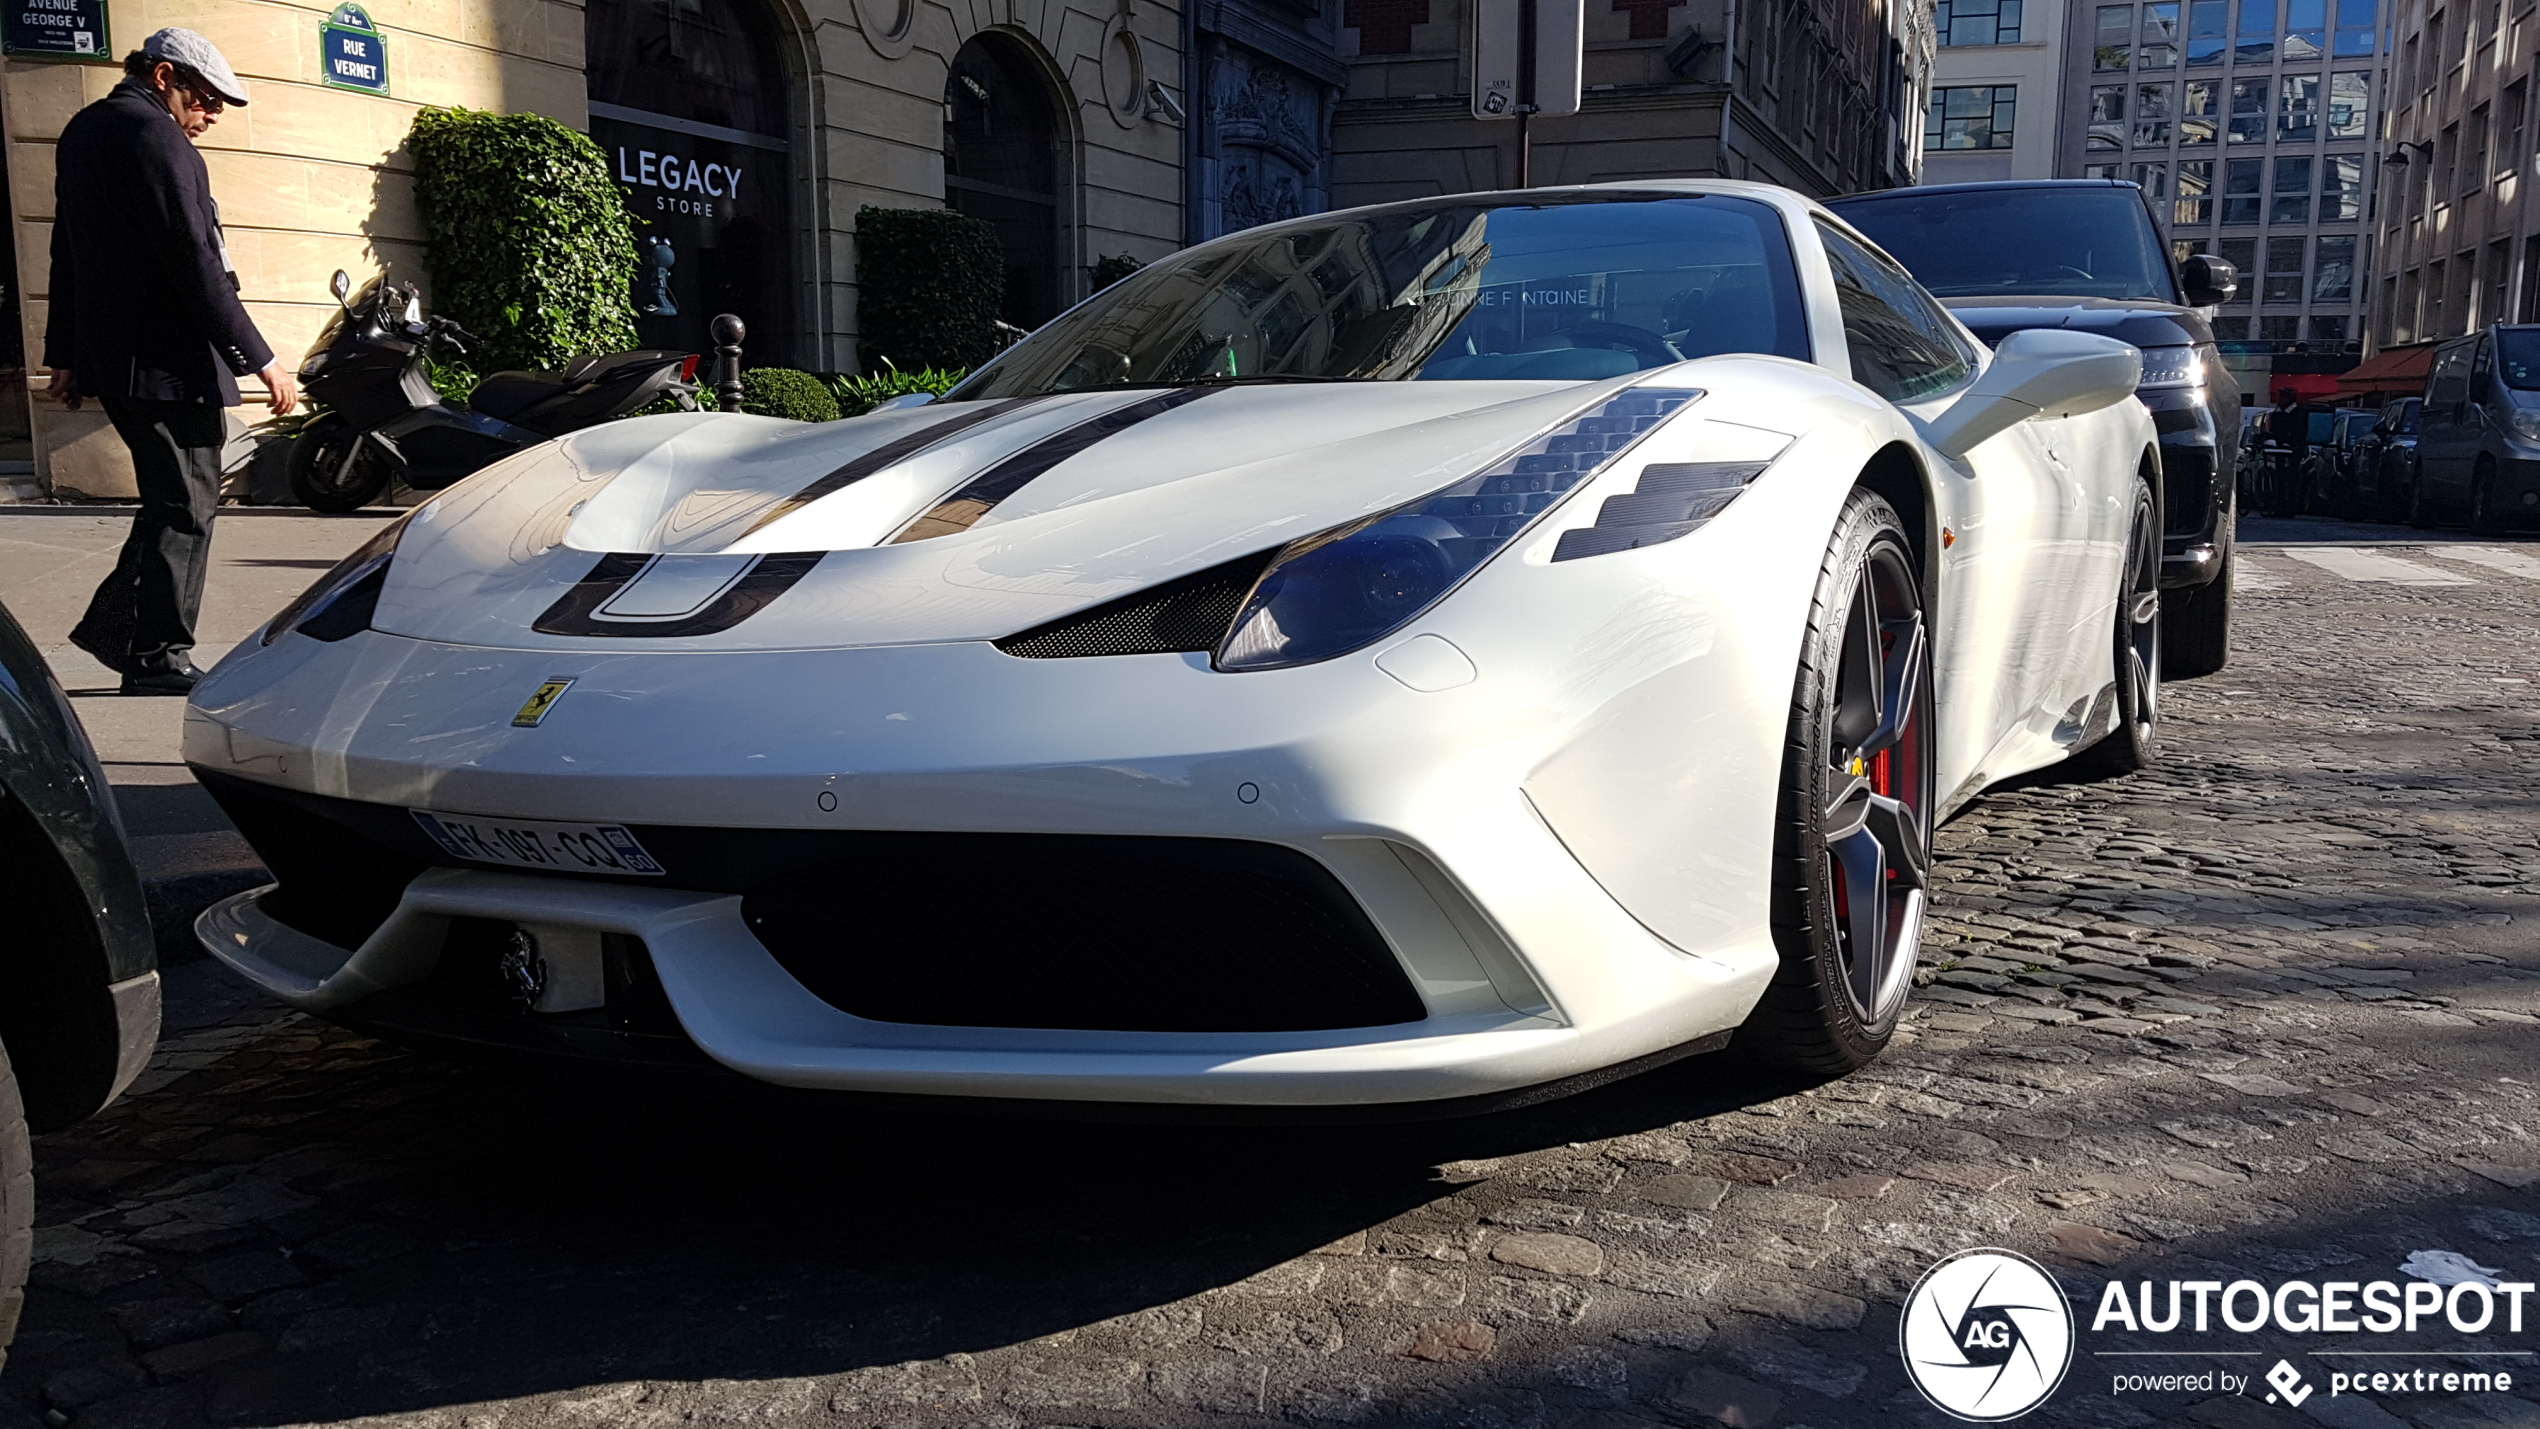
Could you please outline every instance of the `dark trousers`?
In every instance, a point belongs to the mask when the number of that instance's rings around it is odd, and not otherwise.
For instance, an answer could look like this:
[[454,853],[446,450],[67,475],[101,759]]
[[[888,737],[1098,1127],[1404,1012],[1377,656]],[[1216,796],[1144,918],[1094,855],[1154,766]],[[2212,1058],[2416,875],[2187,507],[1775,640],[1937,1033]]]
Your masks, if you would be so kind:
[[211,530],[221,486],[221,457],[226,435],[223,407],[205,403],[106,397],[98,399],[133,457],[141,506],[112,573],[102,582],[73,634],[74,642],[91,651],[125,651],[132,668],[148,673],[182,668],[188,662],[206,578]]

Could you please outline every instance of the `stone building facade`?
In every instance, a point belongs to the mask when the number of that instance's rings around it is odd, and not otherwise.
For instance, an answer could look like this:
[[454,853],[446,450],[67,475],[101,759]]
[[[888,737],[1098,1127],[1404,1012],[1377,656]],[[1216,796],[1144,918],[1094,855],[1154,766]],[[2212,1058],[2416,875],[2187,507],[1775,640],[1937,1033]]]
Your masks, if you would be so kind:
[[1198,0],[1190,5],[1193,112],[1188,126],[1188,235],[1192,242],[1332,207],[1329,157],[1332,115],[1346,73],[1338,53],[1340,0]]
[[2395,0],[2388,31],[2391,87],[2377,212],[2383,268],[2373,295],[2371,333],[2375,348],[2461,335],[2498,321],[2540,321],[2540,209],[2535,209],[2531,101],[2540,36],[2540,14],[2528,0]]
[[[1586,0],[1583,108],[1577,115],[1533,123],[1531,177],[1537,186],[1676,176],[1720,176],[1780,183],[1810,194],[1827,195],[1913,183],[1918,172],[1923,99],[1931,63],[1930,0]],[[1343,0],[1341,42],[1349,77],[1333,123],[1333,200],[1341,205],[1515,186],[1518,126],[1471,117],[1469,19],[1465,0]]]
[[[1028,327],[1083,294],[1087,266],[1106,255],[1153,259],[1185,242],[1183,13],[1176,7],[1107,0],[591,0],[378,0],[366,8],[387,49],[387,95],[324,86],[319,31],[331,8],[254,0],[113,0],[109,63],[9,57],[0,72],[18,324],[27,356],[39,356],[48,282],[53,140],[72,113],[117,81],[112,59],[164,24],[195,27],[220,45],[252,89],[250,105],[225,115],[203,144],[248,308],[279,352],[295,363],[333,308],[326,281],[335,268],[423,277],[405,136],[420,105],[540,112],[595,134],[646,227],[637,290],[646,340],[698,345],[711,312],[729,307],[751,323],[750,359],[834,371],[857,367],[854,220],[860,206],[962,208],[996,224],[1008,252],[1008,318]],[[129,459],[93,407],[71,414],[29,390],[22,356],[13,389],[0,390],[0,463],[16,456],[21,489],[106,497],[130,492]],[[1247,192],[1278,191],[1282,177],[1255,163]],[[27,413],[18,452],[7,451],[9,410]],[[1282,153],[1288,130],[1268,122],[1261,152]],[[675,314],[655,299],[667,283]]]
[[1935,50],[1931,86],[1923,116],[1922,182],[1931,184],[2059,177],[2066,6],[2059,0],[1935,0],[1934,19]]

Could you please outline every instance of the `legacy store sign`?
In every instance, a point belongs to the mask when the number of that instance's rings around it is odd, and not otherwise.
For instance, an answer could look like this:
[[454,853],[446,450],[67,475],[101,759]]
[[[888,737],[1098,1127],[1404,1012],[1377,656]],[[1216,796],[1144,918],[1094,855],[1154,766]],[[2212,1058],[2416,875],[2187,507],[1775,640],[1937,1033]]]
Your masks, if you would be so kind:
[[735,312],[749,325],[752,349],[775,354],[789,351],[792,292],[787,281],[786,140],[596,101],[591,104],[591,135],[602,147],[636,221],[637,272],[632,294],[644,346],[705,352],[710,347],[709,324],[716,313]]

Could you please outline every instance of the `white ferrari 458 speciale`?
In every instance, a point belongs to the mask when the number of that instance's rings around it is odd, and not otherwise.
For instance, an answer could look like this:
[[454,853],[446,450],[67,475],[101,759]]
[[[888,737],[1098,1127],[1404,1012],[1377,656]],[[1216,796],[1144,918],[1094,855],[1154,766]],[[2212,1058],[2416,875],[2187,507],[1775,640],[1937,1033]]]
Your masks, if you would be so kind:
[[1894,1031],[1917,958],[1934,821],[1993,782],[2073,757],[2119,772],[2150,757],[2158,694],[2159,452],[2134,349],[2090,334],[2020,331],[1989,352],[1879,250],[1809,200],[1763,184],[1671,181],[1445,197],[1323,214],[1240,232],[1157,261],[1046,324],[938,400],[819,425],[730,413],[625,419],[520,453],[429,500],[326,575],[202,681],[186,714],[185,756],[278,880],[207,911],[197,931],[219,960],[294,1006],[404,1039],[710,1067],[800,1087],[989,1098],[1452,1111],[1543,1097],[1737,1039],[1765,1058],[1836,1072],[1873,1057]]

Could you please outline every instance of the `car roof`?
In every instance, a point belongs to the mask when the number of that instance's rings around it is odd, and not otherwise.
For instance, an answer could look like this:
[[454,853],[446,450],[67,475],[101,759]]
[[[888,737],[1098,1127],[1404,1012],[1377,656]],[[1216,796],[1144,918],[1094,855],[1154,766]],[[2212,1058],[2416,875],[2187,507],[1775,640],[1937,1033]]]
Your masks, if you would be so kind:
[[1825,201],[1834,208],[1855,201],[1890,198],[1910,194],[1938,194],[2002,190],[2050,189],[2118,189],[2139,190],[2140,186],[2130,181],[2109,179],[2042,179],[1975,181],[1945,184],[1904,186],[1843,196]]

